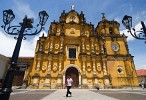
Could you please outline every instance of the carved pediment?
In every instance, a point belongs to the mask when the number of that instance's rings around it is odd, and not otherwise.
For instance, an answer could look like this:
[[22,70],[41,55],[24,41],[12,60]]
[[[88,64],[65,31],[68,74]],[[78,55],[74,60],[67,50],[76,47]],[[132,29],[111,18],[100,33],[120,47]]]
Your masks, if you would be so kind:
[[74,11],[70,11],[72,12],[69,12],[68,16],[66,18],[66,23],[79,23],[79,19],[78,14]]

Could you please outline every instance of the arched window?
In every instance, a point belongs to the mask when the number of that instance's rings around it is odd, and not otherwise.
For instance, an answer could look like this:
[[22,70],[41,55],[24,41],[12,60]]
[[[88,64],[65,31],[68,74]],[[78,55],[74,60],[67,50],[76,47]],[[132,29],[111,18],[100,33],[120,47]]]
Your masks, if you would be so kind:
[[111,26],[109,29],[109,33],[112,34],[113,34],[113,28]]

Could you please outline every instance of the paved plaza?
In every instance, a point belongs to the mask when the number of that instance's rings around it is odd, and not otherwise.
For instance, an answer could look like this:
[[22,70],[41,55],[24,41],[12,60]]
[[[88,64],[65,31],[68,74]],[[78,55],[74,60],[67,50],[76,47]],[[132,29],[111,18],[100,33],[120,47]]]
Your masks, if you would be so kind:
[[99,90],[93,89],[71,89],[72,95],[73,96],[66,97],[66,89],[52,90],[37,90],[21,89],[16,89],[11,93],[10,100],[92,100],[90,99],[95,100],[145,100],[146,96],[146,90],[138,89],[103,89]]

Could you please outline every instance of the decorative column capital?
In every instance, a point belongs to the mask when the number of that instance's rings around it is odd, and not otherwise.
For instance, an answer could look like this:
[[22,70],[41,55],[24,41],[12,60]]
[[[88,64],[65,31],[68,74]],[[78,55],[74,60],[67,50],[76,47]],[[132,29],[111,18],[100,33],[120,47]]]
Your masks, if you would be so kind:
[[40,60],[41,60],[41,57],[39,56],[35,59]]
[[90,41],[93,42],[94,42],[94,38],[90,38]]
[[54,37],[51,37],[50,40],[53,41],[54,41]]
[[84,42],[85,40],[85,38],[81,38],[81,41]]
[[82,61],[86,61],[86,57],[84,56],[82,56]]
[[63,60],[63,56],[59,55],[59,61],[62,61]]
[[48,57],[48,61],[49,59],[51,61],[52,59],[52,55],[49,55]]
[[61,42],[64,41],[64,37],[61,37],[60,40]]
[[96,55],[92,55],[92,61],[95,61],[96,59]]

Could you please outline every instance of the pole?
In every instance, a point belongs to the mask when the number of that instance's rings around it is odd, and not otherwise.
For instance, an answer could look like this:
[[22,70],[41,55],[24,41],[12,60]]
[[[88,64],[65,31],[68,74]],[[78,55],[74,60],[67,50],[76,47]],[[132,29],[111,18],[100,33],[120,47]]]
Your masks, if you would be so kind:
[[22,39],[23,39],[23,35],[25,28],[25,19],[23,23],[22,24],[22,25],[19,36],[18,35],[17,43],[16,43],[14,51],[12,57],[11,61],[11,65],[7,72],[6,76],[3,83],[1,91],[2,93],[0,95],[0,99],[3,100],[9,100],[10,94],[12,91],[12,87],[13,79],[15,74],[17,63],[18,58],[21,45]]
[[[25,33],[27,34],[24,33],[25,29],[27,30],[31,30],[29,29],[34,28],[32,24],[33,22],[33,20],[32,19],[28,19],[26,15],[24,19],[23,18],[23,23],[20,23],[21,26],[10,26],[10,22],[11,22],[13,17],[13,20],[15,16],[14,15],[12,11],[13,10],[5,10],[4,13],[4,17],[6,17],[6,21],[5,18],[3,20],[5,24],[4,28],[5,32],[11,35],[18,35],[17,43],[16,43],[15,47],[11,60],[11,65],[9,69],[7,71],[6,76],[3,82],[2,87],[0,90],[0,100],[9,100],[10,94],[12,91],[12,86],[13,80],[15,73],[17,65],[17,62],[20,50],[21,44],[23,37],[23,36],[28,35],[35,35],[39,33],[43,28],[43,27],[47,20],[49,16],[48,15],[45,11],[41,11],[39,14],[40,18],[40,21],[38,25],[37,26],[38,28],[41,24],[40,30],[37,30],[35,27],[36,31],[34,33],[30,32],[33,34],[29,34]],[[18,28],[16,27],[21,27],[20,31],[16,30],[18,31],[18,33],[12,32]],[[7,29],[6,31],[6,25],[9,25]],[[12,27],[12,31],[8,31],[11,29]],[[8,20],[9,18],[10,20],[10,21]],[[14,16],[11,16],[12,15]]]
[[145,35],[145,40],[146,38],[146,29],[145,25],[143,21],[141,21],[141,26],[142,24],[143,31]]

